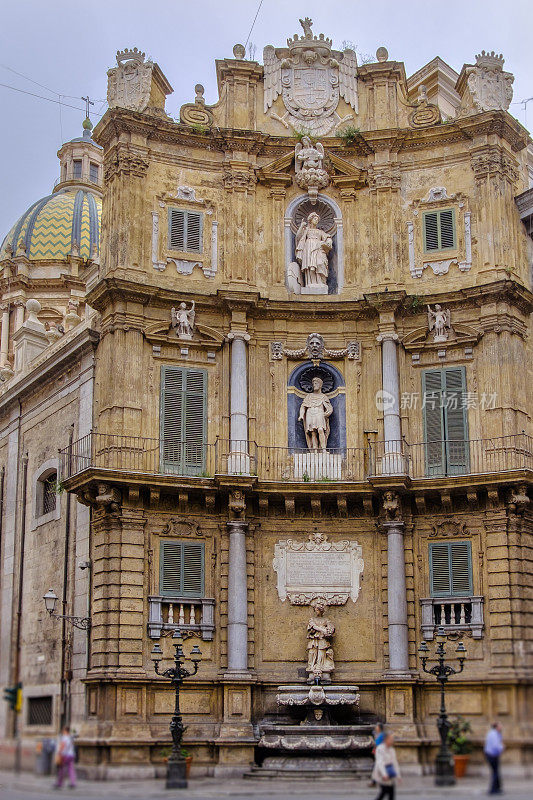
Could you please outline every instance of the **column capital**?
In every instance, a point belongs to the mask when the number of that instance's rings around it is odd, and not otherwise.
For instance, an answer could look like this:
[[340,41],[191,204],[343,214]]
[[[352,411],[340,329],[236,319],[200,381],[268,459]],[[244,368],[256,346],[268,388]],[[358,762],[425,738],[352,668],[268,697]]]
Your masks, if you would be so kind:
[[231,329],[227,335],[227,339],[230,341],[233,341],[237,339],[241,339],[246,342],[250,341],[250,335],[245,331]]
[[405,524],[403,520],[383,520],[380,524],[383,533],[387,535],[392,534],[403,534],[404,532]]
[[248,530],[249,525],[247,521],[243,520],[231,520],[226,523],[229,533],[236,532],[234,533],[241,532],[246,534]]
[[379,333],[376,340],[380,343],[389,340],[395,342],[399,342],[399,337],[396,331],[384,331]]

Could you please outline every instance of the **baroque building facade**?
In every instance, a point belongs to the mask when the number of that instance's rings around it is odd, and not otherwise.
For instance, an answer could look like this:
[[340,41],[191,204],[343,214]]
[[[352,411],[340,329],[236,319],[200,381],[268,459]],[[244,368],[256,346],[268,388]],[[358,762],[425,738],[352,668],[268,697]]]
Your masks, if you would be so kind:
[[[286,47],[265,47],[263,65],[245,59],[242,45],[216,64],[220,100],[207,106],[200,84],[175,121],[164,108],[172,88],[159,67],[137,50],[119,52],[109,76],[109,109],[95,129],[60,149],[61,178],[54,194],[31,207],[2,244],[2,388],[0,392],[2,483],[1,680],[24,684],[21,719],[2,709],[3,754],[8,759],[18,736],[30,754],[33,737],[54,731],[68,718],[78,734],[80,761],[88,775],[152,774],[161,763],[172,705],[171,687],[154,673],[150,649],[160,640],[166,659],[177,627],[200,643],[205,658],[182,692],[187,741],[198,773],[241,773],[284,748],[267,727],[281,720],[278,702],[285,688],[317,679],[330,686],[358,687],[360,720],[383,720],[394,730],[408,770],[428,770],[437,742],[438,691],[421,669],[417,648],[443,625],[450,645],[464,640],[469,654],[463,673],[448,685],[449,710],[469,717],[478,742],[494,717],[505,725],[509,759],[520,770],[530,757],[533,523],[530,502],[533,462],[531,407],[531,201],[528,134],[508,112],[513,80],[499,55],[482,53],[458,75],[438,57],[412,76],[381,47],[374,62],[359,66],[352,50],[339,51],[306,20]],[[46,616],[42,596],[50,586],[59,594],[62,613],[91,618],[87,631]]]

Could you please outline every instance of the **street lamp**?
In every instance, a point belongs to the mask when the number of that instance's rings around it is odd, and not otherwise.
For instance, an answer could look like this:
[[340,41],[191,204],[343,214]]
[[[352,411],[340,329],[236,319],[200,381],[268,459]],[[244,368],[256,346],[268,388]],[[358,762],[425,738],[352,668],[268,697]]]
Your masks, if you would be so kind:
[[448,719],[445,704],[445,686],[450,677],[462,672],[467,654],[466,649],[462,641],[457,644],[456,652],[459,662],[459,669],[454,668],[449,664],[445,663],[446,649],[445,651],[446,634],[443,627],[439,626],[436,637],[437,645],[435,653],[438,660],[434,666],[427,670],[426,666],[429,650],[426,641],[422,641],[418,649],[421,658],[422,668],[425,673],[434,675],[440,684],[441,696],[440,712],[437,722],[437,726],[441,740],[441,746],[436,758],[436,771],[435,784],[441,786],[454,785],[456,781],[454,773],[454,766],[447,740],[451,724]]
[[58,598],[53,589],[49,589],[47,593],[42,597],[45,603],[45,607],[50,616],[56,619],[64,619],[75,627],[84,630],[88,630],[91,626],[91,618],[59,614],[55,613],[55,610]]
[[175,649],[174,662],[175,666],[160,673],[159,666],[163,658],[163,654],[160,646],[157,642],[152,649],[151,654],[156,674],[170,679],[172,684],[175,688],[175,708],[170,724],[170,731],[172,738],[172,750],[168,762],[166,784],[166,788],[187,788],[186,769],[186,763],[181,751],[181,745],[184,728],[179,702],[180,689],[185,679],[197,673],[202,654],[198,645],[193,646],[189,659],[193,665],[193,669],[189,670],[184,667],[184,662],[187,660],[183,651],[183,638],[179,628],[172,633],[173,644]]

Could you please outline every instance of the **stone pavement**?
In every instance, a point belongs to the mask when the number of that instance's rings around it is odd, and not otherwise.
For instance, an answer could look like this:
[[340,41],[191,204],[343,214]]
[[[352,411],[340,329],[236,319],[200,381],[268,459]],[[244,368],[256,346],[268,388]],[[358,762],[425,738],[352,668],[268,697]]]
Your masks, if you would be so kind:
[[[0,800],[47,800],[58,797],[81,800],[93,800],[98,797],[115,798],[122,800],[181,798],[185,800],[214,800],[218,798],[235,798],[239,800],[284,800],[288,798],[296,800],[344,800],[350,798],[365,798],[373,800],[378,792],[367,786],[366,780],[358,781],[288,781],[284,780],[262,781],[249,781],[241,779],[193,778],[186,790],[164,790],[164,781],[120,781],[98,782],[80,781],[75,791],[64,787],[60,792],[52,788],[52,778],[23,773],[18,776],[11,772],[0,772]],[[411,798],[426,798],[430,800],[471,800],[476,797],[486,796],[487,782],[484,778],[464,778],[456,787],[435,788],[432,777],[419,778],[408,776],[397,792],[397,800],[407,800]],[[515,800],[531,800],[531,784],[524,780],[508,779],[505,784],[505,797]]]

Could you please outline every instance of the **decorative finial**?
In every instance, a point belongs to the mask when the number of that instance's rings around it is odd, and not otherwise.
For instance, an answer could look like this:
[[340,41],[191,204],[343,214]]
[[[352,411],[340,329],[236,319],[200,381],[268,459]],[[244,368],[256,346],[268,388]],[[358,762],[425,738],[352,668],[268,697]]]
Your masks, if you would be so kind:
[[245,47],[241,44],[237,43],[233,48],[233,53],[234,57],[238,60],[243,60],[245,57],[246,52]]
[[205,90],[203,85],[199,84],[195,84],[195,103],[198,105],[205,105],[205,100],[203,96]]
[[388,60],[388,50],[383,46],[382,46],[377,49],[376,53],[376,57],[379,63],[380,62],[384,62]]
[[476,54],[476,65],[491,71],[500,71],[503,69],[504,59],[502,54],[496,54],[495,51],[486,52],[482,49],[481,54]]

